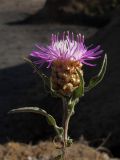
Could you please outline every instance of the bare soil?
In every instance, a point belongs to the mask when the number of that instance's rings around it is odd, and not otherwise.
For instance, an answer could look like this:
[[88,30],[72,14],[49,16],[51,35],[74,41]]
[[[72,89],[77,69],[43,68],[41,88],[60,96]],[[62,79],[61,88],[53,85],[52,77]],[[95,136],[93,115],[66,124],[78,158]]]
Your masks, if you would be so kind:
[[[56,157],[60,154],[60,150],[56,149],[56,147],[52,144],[54,143],[48,142],[41,142],[36,145],[26,144],[20,143],[10,142],[4,145],[0,145],[0,160],[55,160],[55,156]],[[86,145],[78,143],[76,143],[67,149],[66,154],[66,160],[110,160],[109,156],[105,153],[101,153],[94,149]]]

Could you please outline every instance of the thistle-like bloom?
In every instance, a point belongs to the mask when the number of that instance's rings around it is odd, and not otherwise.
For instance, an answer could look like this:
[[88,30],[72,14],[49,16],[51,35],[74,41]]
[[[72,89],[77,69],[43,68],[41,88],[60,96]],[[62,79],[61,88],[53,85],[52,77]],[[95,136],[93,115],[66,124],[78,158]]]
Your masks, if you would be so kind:
[[35,58],[35,61],[32,62],[41,67],[44,63],[47,63],[48,64],[48,68],[52,66],[52,76],[53,88],[63,94],[70,94],[75,88],[79,86],[80,82],[79,76],[76,70],[78,70],[78,68],[82,75],[83,73],[81,69],[82,65],[85,64],[91,66],[95,66],[95,64],[91,64],[90,61],[92,61],[101,57],[102,50],[100,50],[100,46],[94,47],[96,48],[88,49],[91,47],[86,47],[84,41],[84,36],[80,34],[77,34],[76,38],[74,38],[74,34],[72,32],[71,36],[68,31],[66,35],[65,31],[60,39],[60,37],[61,36],[52,34],[51,40],[51,44],[45,47],[44,47],[37,45],[36,44],[37,50],[32,52],[30,55],[31,56]]
[[77,34],[76,39],[75,41],[74,36],[73,32],[70,38],[69,31],[66,36],[64,31],[61,39],[59,36],[60,35],[56,35],[52,34],[51,40],[51,44],[45,47],[40,46],[36,45],[36,48],[37,46],[38,50],[34,51],[30,54],[31,56],[36,58],[36,62],[35,60],[34,63],[40,65],[40,66],[44,64],[44,63],[48,63],[48,67],[50,67],[52,63],[56,60],[71,60],[78,61],[83,64],[85,64],[90,66],[94,66],[95,65],[87,62],[90,61],[94,60],[98,58],[100,58],[100,54],[102,53],[102,50],[100,50],[100,46],[98,46],[92,49],[89,49],[89,47],[86,47],[84,43],[84,36],[80,34]]

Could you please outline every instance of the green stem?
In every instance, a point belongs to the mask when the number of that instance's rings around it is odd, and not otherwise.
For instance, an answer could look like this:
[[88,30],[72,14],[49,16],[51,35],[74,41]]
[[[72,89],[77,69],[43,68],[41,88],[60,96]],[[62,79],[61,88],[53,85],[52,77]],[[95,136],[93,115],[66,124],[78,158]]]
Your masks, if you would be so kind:
[[63,146],[62,151],[63,157],[62,155],[63,159],[64,160],[65,160],[66,152],[67,143],[68,139],[68,132],[69,122],[72,115],[72,110],[69,111],[68,107],[68,103],[66,99],[63,99],[63,127],[64,131],[63,138]]

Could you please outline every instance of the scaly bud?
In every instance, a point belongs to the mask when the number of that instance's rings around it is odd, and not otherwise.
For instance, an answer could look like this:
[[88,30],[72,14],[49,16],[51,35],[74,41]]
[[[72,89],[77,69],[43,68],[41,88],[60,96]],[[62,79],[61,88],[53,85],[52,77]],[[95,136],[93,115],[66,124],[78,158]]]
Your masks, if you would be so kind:
[[83,71],[81,69],[82,65],[79,61],[69,60],[57,60],[53,62],[52,67],[52,73],[51,77],[53,86],[53,89],[57,91],[59,94],[66,95],[70,95],[74,90],[76,88],[80,85],[80,79],[78,74],[77,71],[78,69],[83,75]]

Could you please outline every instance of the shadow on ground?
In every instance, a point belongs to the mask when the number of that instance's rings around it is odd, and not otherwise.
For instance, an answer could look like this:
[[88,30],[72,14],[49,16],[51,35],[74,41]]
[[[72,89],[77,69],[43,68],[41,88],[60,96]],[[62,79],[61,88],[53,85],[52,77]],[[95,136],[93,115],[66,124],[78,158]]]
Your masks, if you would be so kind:
[[[52,135],[50,127],[47,124],[43,117],[34,115],[35,114],[17,114],[13,115],[9,114],[8,113],[11,109],[19,107],[32,106],[40,106],[40,102],[45,96],[45,94],[43,90],[43,85],[41,85],[41,79],[35,74],[33,72],[29,65],[25,64],[17,66],[1,70],[0,71],[0,82],[1,80],[0,86],[1,90],[0,97],[0,109],[1,107],[0,114],[0,131],[1,129],[0,136],[0,143],[4,143],[4,142],[12,140],[17,141],[22,141],[27,142],[31,141],[36,142],[41,139],[49,138],[51,134]],[[49,97],[46,99],[48,103],[51,103],[51,107],[53,104]],[[54,105],[50,110],[52,112],[58,109],[58,105],[56,109],[55,109]]]

